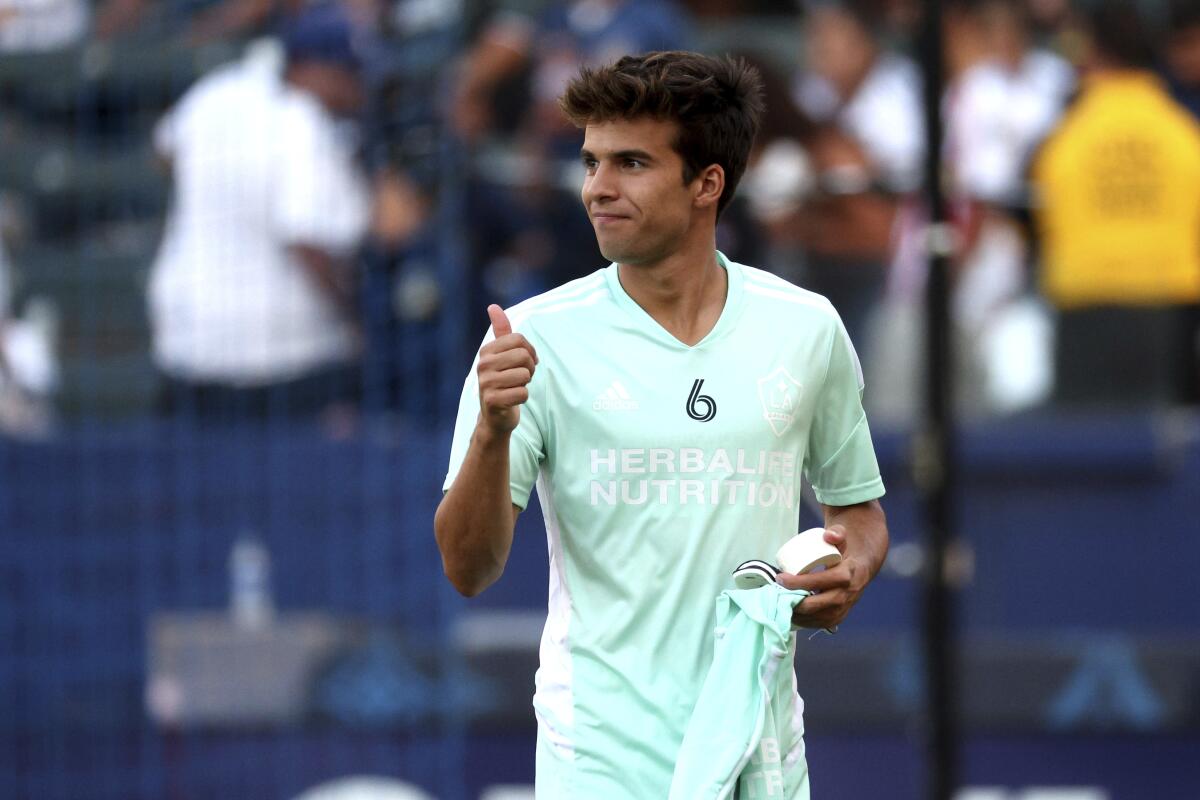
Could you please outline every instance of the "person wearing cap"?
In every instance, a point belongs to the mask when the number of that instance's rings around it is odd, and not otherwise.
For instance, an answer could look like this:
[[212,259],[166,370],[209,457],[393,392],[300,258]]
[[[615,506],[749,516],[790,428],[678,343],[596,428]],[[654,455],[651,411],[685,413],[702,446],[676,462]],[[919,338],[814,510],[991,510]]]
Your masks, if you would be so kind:
[[154,359],[164,379],[164,410],[230,419],[279,413],[316,414],[351,400],[360,338],[352,312],[351,259],[367,228],[369,216],[367,188],[339,119],[355,114],[362,105],[361,63],[350,23],[338,5],[314,5],[287,20],[276,43],[252,47],[245,59],[214,71],[197,82],[157,126],[155,148],[172,165],[174,191],[165,234],[148,283]]

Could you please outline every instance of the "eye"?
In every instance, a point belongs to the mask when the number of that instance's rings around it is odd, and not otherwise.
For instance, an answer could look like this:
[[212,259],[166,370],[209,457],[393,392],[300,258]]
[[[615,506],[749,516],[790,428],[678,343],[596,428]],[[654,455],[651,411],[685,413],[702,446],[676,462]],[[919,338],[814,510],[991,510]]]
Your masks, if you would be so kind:
[[626,158],[624,161],[624,166],[631,169],[639,169],[644,167],[646,165],[641,160],[633,158]]
[[598,161],[594,158],[588,157],[582,157],[581,162],[588,174],[594,173],[598,165]]

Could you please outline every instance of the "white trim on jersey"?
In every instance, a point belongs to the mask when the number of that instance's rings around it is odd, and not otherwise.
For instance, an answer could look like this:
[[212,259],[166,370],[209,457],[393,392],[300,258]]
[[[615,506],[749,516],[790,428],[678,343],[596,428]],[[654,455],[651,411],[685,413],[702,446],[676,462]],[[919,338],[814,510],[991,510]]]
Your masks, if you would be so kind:
[[574,675],[568,635],[573,603],[565,572],[560,526],[545,471],[540,470],[536,488],[543,512],[550,558],[547,619],[539,647],[539,666],[534,704],[540,727],[548,742],[565,758],[574,759]]
[[743,286],[744,290],[757,294],[816,309],[831,316],[836,316],[836,312],[829,301],[819,295],[800,289],[789,284],[787,289],[773,287],[747,279]]
[[826,297],[797,285],[766,270],[739,264],[746,280],[768,287],[787,290],[811,298],[816,301],[828,303]]
[[[804,736],[804,728],[803,715],[805,706],[803,697],[799,693],[796,669],[791,670],[792,685],[793,713],[791,723],[791,728],[793,739],[793,745],[784,757],[782,765],[786,773],[792,769],[797,763],[805,758],[806,750]],[[794,639],[796,634],[792,633]]]
[[611,295],[605,285],[590,294],[578,299],[565,300],[556,304],[546,305],[532,308],[523,313],[511,313],[510,317],[514,330],[533,317],[557,313],[570,309],[593,305]]
[[507,314],[526,317],[539,308],[570,299],[586,293],[601,286],[605,281],[603,270],[590,275],[570,281],[560,286],[520,302],[508,309]]

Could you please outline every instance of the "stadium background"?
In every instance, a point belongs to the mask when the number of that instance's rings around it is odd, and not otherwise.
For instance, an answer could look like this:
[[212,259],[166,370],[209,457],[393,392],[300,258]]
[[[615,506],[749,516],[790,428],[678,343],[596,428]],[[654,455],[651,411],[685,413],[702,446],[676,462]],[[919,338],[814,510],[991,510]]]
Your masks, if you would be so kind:
[[[150,146],[155,121],[202,75],[241,56],[246,42],[272,25],[189,39],[194,3],[148,3],[122,32],[102,37],[95,28],[48,48],[8,44],[0,56],[0,206],[9,293],[6,316],[47,336],[54,379],[7,393],[0,473],[0,798],[291,798],[323,782],[354,775],[391,776],[445,800],[479,797],[532,780],[530,696],[546,585],[544,539],[536,510],[524,514],[505,578],[480,598],[464,602],[443,581],[431,532],[457,396],[483,323],[481,297],[519,293],[527,286],[500,268],[482,278],[473,268],[480,186],[520,185],[512,150],[465,146],[445,121],[455,62],[476,43],[495,9],[478,3],[386,2],[364,72],[370,101],[361,119],[364,169],[409,175],[429,202],[422,232],[402,247],[377,236],[357,252],[359,310],[367,344],[356,406],[347,417],[212,420],[161,411],[144,290],[167,210],[170,185]],[[1082,414],[1043,405],[1017,413],[974,414],[961,428],[958,576],[965,797],[1191,798],[1200,777],[1200,610],[1190,580],[1200,560],[1200,427],[1193,408],[1131,408]],[[911,425],[901,420],[876,427],[894,549],[888,565],[841,634],[802,643],[798,679],[807,701],[810,763],[821,798],[919,797],[923,786],[918,586],[922,523],[911,468]],[[751,51],[782,67],[794,62],[801,20],[791,3],[710,4],[693,7],[693,46],[713,52]],[[262,623],[259,588],[265,558],[272,615]]]

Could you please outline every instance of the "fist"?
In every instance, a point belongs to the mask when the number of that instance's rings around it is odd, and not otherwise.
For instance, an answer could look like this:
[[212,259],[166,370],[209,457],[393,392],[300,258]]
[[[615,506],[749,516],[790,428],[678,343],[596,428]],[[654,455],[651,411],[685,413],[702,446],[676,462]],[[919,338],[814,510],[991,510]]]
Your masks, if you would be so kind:
[[528,385],[535,371],[538,359],[533,346],[520,334],[513,333],[511,325],[503,309],[493,304],[487,308],[495,338],[480,350],[477,374],[480,397],[481,423],[495,434],[506,434],[515,429],[519,421],[520,407],[529,397]]

